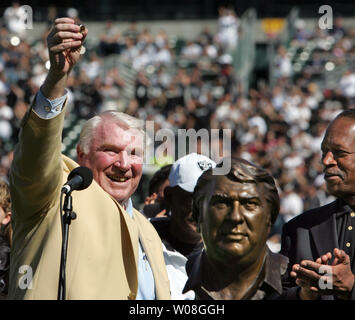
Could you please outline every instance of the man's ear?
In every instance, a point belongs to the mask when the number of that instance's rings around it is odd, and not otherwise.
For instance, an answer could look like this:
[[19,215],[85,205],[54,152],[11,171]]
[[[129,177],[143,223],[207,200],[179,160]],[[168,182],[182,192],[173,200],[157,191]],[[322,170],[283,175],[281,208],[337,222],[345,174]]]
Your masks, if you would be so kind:
[[6,225],[11,221],[11,217],[12,215],[11,211],[7,212],[6,211],[4,219],[1,221],[1,224]]
[[172,187],[168,186],[166,188],[165,186],[164,193],[164,199],[168,205],[171,205],[171,201],[173,192]]
[[76,148],[77,154],[77,161],[79,165],[83,165],[83,159],[85,154],[84,153],[81,149],[80,145],[78,144]]

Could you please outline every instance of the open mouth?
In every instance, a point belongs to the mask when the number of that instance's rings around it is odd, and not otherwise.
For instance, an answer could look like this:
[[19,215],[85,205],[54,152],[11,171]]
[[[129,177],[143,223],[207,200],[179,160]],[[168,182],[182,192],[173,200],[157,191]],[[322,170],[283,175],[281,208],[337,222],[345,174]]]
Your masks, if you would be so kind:
[[110,180],[114,182],[118,182],[122,183],[127,181],[128,180],[130,179],[125,177],[115,175],[107,174],[107,176]]

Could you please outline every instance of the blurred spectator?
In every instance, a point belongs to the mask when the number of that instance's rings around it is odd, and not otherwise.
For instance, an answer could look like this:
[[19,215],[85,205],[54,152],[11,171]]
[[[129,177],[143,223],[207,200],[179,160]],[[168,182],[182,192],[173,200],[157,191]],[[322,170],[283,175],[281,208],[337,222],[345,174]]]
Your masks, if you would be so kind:
[[125,85],[125,81],[120,75],[116,67],[108,70],[105,78],[102,84],[101,83],[102,88],[101,88],[100,92],[102,99],[102,110],[115,109],[120,104],[119,100],[122,95],[122,91]]
[[91,82],[85,70],[81,69],[76,86],[74,92],[74,108],[77,114],[81,118],[88,119],[93,116],[100,111],[102,100],[102,96],[100,92],[101,88],[100,78],[96,78]]
[[154,218],[150,220],[153,224],[160,236],[167,249],[172,251],[176,251],[187,257],[194,252],[201,250],[203,245],[201,237],[196,231],[196,225],[192,220],[192,194],[198,178],[204,171],[215,166],[215,162],[205,156],[194,153],[191,153],[175,161],[169,173],[169,184],[164,191],[164,198],[167,203],[171,211],[166,218]]
[[189,59],[198,59],[202,54],[202,49],[200,45],[192,41],[188,41],[182,50],[182,56]]
[[277,77],[290,77],[292,74],[292,66],[291,61],[287,55],[287,50],[282,46],[278,48],[278,53],[276,57],[275,66],[275,72]]
[[7,28],[9,32],[17,35],[21,37],[22,38],[25,36],[26,32],[26,28],[25,21],[27,17],[27,14],[25,10],[20,4],[18,1],[14,1],[11,6],[5,9],[4,14],[4,20]]
[[172,165],[166,165],[161,168],[157,171],[155,173],[152,177],[149,182],[148,195],[145,200],[145,205],[143,208],[143,214],[148,218],[159,216],[160,217],[165,216],[169,213],[169,208],[164,198],[164,192],[165,188],[169,185],[169,178],[168,180],[169,175]]
[[298,193],[296,188],[294,184],[290,183],[288,183],[284,188],[283,192],[281,196],[280,209],[280,214],[282,214],[284,218],[285,222],[286,222],[303,212],[303,201],[299,194]]
[[[5,152],[5,148],[1,148],[1,153],[0,172],[0,179],[5,181],[8,182],[8,174],[13,158],[13,151],[7,152]],[[1,143],[1,138],[0,141]]]
[[306,192],[304,202],[304,211],[312,209],[321,206],[321,201],[318,194],[317,193],[317,188],[313,185],[309,185],[307,189],[305,190]]
[[9,269],[10,250],[12,238],[11,215],[11,201],[9,189],[8,184],[4,181],[0,179],[0,300],[4,300],[7,299],[8,288],[9,274],[8,275]]
[[47,10],[46,22],[48,29],[54,22],[54,21],[57,17],[57,10],[56,6],[52,5],[50,5]]
[[355,73],[349,70],[347,71],[346,71],[340,80],[339,86],[342,91],[343,94],[347,97],[354,100],[355,98]]
[[339,39],[345,36],[346,32],[343,23],[343,21],[342,17],[338,17],[340,16],[336,17],[334,21],[334,25],[329,29],[329,33],[335,37],[335,38]]
[[98,49],[101,56],[107,56],[111,54],[118,54],[120,53],[122,48],[122,44],[120,42],[120,35],[119,31],[113,24],[111,20],[107,21],[106,21],[103,33],[100,36],[99,48]]
[[238,42],[238,28],[240,23],[239,19],[233,9],[225,7],[219,7],[219,31],[217,35],[217,40],[225,49],[230,50],[234,49]]
[[0,182],[0,235],[4,237],[7,241],[10,246],[12,241],[12,236],[11,217],[12,213],[11,212],[11,199],[10,194],[9,187],[7,182],[1,179]]
[[137,39],[139,35],[139,32],[137,28],[137,24],[136,21],[131,21],[128,27],[124,32],[124,36],[132,40],[134,44],[135,42],[136,44]]
[[66,16],[70,17],[70,18],[74,19],[74,20],[76,24],[80,24],[80,20],[79,13],[78,9],[71,7],[67,9]]
[[0,96],[0,139],[7,141],[11,138],[13,131],[11,124],[11,122],[14,117],[14,113],[12,109],[6,104],[7,100],[5,96],[1,95]]
[[306,24],[304,20],[302,19],[297,19],[294,24],[295,30],[294,40],[296,41],[298,45],[302,45],[303,44],[308,40],[310,36],[310,32],[306,29]]
[[84,72],[89,79],[90,83],[92,81],[100,75],[100,70],[102,67],[102,60],[98,58],[98,57],[95,52],[93,52],[89,54],[89,61],[84,61],[81,65],[80,67],[82,72]]

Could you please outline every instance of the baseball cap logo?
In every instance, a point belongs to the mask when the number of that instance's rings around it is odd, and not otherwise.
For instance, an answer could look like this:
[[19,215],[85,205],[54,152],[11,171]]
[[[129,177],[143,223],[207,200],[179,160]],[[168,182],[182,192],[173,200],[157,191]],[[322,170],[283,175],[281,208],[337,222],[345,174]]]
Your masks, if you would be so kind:
[[208,162],[204,160],[200,161],[197,162],[197,163],[201,170],[204,171],[208,170],[208,169],[212,168],[212,163],[210,162]]

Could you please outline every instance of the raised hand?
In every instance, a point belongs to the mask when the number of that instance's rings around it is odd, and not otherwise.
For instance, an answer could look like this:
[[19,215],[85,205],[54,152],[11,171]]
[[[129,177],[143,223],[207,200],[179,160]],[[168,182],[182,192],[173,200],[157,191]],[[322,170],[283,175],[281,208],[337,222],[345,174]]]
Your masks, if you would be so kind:
[[63,96],[67,82],[68,74],[79,59],[80,55],[80,50],[84,40],[88,33],[88,29],[84,28],[81,30],[80,26],[76,25],[73,19],[65,17],[56,19],[54,24],[47,37],[47,43],[49,52],[50,64],[50,69],[46,79],[41,88],[42,93],[51,100]]
[[59,74],[68,73],[79,59],[81,46],[88,32],[87,28],[81,31],[80,26],[76,25],[73,19],[64,17],[56,19],[54,25],[50,31],[47,38],[47,42],[51,66],[51,71]]

